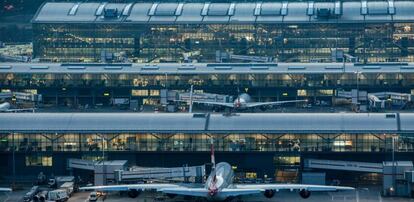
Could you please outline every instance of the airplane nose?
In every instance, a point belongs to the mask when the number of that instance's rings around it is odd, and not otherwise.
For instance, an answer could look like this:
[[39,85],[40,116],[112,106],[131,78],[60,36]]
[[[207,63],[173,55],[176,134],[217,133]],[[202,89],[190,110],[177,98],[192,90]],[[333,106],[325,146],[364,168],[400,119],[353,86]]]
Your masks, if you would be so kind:
[[208,190],[208,194],[211,196],[213,196],[217,194],[218,190],[217,188],[211,188]]

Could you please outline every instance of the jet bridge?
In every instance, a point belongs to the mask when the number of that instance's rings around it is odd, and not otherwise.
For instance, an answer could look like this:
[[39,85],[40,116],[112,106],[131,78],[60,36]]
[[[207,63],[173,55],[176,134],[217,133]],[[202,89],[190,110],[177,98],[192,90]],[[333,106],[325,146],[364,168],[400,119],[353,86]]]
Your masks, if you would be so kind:
[[306,159],[304,163],[304,167],[306,168],[323,169],[333,170],[354,171],[364,172],[377,173],[383,173],[383,164],[381,163],[372,163],[364,162],[346,161],[328,160],[312,159]]
[[94,171],[95,175],[95,184],[105,184],[102,182],[110,180],[114,180],[118,182],[127,181],[133,181],[154,179],[158,180],[173,179],[187,180],[191,178],[197,181],[201,181],[205,174],[205,165],[197,166],[189,166],[185,165],[181,167],[164,168],[160,167],[138,167],[136,166],[129,168],[126,167],[127,161],[123,160],[107,161],[94,161],[79,159],[69,159],[67,165],[68,170],[75,169],[80,169],[85,170]]
[[387,92],[379,92],[377,93],[370,93],[368,94],[369,104],[371,109],[382,109],[386,108],[386,102],[388,102],[393,105],[396,106],[400,106],[400,108],[405,108],[406,104],[412,101],[412,95],[407,93]]
[[128,181],[140,179],[140,180],[149,179],[175,179],[182,178],[186,179],[191,177],[198,178],[202,178],[205,174],[205,165],[199,166],[186,166],[181,167],[166,168],[148,167],[134,167],[127,170],[119,170],[115,171],[115,179],[119,182],[124,181]]

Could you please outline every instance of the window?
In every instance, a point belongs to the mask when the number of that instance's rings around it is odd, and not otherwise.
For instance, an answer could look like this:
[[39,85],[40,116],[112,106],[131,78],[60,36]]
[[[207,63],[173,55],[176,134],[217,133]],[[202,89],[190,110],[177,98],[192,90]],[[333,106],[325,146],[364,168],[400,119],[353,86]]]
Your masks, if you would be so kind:
[[51,166],[53,165],[52,158],[51,156],[38,156],[34,155],[36,156],[26,156],[26,166]]
[[307,96],[307,90],[301,89],[299,90],[297,90],[297,95],[300,96]]
[[148,90],[131,90],[131,95],[134,96],[148,96]]
[[153,96],[160,96],[160,91],[158,90],[150,90],[150,95]]
[[319,90],[319,94],[322,95],[332,96],[333,94],[333,90]]
[[256,179],[257,177],[257,173],[253,172],[246,172],[246,178],[252,179]]

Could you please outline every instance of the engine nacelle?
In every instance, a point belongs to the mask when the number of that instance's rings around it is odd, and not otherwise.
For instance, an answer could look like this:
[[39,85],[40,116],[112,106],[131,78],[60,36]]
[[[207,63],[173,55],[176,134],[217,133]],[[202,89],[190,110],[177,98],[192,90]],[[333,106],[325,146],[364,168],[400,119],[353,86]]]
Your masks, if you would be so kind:
[[135,198],[139,196],[141,192],[142,191],[139,191],[135,189],[132,189],[128,191],[128,196],[131,198]]
[[39,197],[39,201],[41,202],[45,202],[46,201],[46,197],[44,195],[40,195]]
[[172,199],[176,197],[178,195],[174,194],[166,194],[168,198]]
[[266,198],[272,198],[275,194],[275,190],[265,190],[264,195]]
[[310,197],[311,193],[310,191],[303,189],[299,192],[299,195],[304,199],[306,199]]

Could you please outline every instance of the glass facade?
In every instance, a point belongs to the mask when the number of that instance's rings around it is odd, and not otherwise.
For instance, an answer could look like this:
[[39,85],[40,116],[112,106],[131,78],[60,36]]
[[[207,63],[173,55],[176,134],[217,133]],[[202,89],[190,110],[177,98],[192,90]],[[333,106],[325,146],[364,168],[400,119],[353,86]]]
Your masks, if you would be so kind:
[[44,61],[98,62],[109,53],[114,61],[153,62],[181,62],[187,59],[200,62],[222,62],[223,60],[217,58],[217,52],[240,55],[267,56],[279,62],[328,62],[337,61],[332,55],[333,51],[337,49],[358,58],[360,62],[414,62],[414,23],[358,23],[338,24],[332,23],[276,24],[187,24],[183,25],[171,24],[140,24],[118,23],[104,24],[77,23],[58,24],[37,23],[33,24],[34,40],[34,56]]
[[[265,134],[261,133],[243,134],[191,134],[177,133],[171,134],[149,133],[131,133],[109,134],[80,134],[76,133],[66,134],[28,134],[13,133],[0,135],[0,151],[5,152],[9,152],[14,151],[27,153],[34,152],[39,153],[60,152],[87,152],[102,151],[102,147],[107,151],[140,152],[155,152],[172,151],[181,152],[210,151],[210,140],[213,136],[215,140],[215,150],[226,152],[244,152],[248,151],[263,152],[290,152],[294,153],[307,152],[388,152],[392,149],[391,140],[392,134],[278,134]],[[414,152],[414,141],[400,136],[397,140],[396,150],[402,152]],[[286,159],[284,158],[274,159],[281,164],[291,161],[297,161],[297,159]],[[29,163],[37,159],[27,159]]]
[[81,87],[85,88],[96,87],[120,87],[143,88],[152,89],[149,91],[130,91],[131,94],[139,96],[158,96],[160,92],[156,88],[168,88],[172,89],[176,88],[187,89],[192,85],[205,88],[230,86],[234,87],[236,85],[248,88],[267,88],[290,87],[298,89],[298,94],[307,95],[310,93],[302,90],[303,89],[321,88],[326,90],[316,92],[322,95],[332,95],[332,89],[350,87],[354,87],[358,84],[360,88],[369,87],[394,87],[405,88],[414,86],[414,73],[372,73],[366,72],[358,74],[358,82],[356,73],[311,73],[313,74],[295,73],[278,74],[270,73],[239,73],[231,74],[227,73],[207,74],[182,74],[178,73],[170,74],[139,74],[127,73],[129,74],[87,73],[74,74],[66,73],[51,73],[47,74],[37,73],[0,73],[0,86],[4,87],[19,88],[66,87]]

